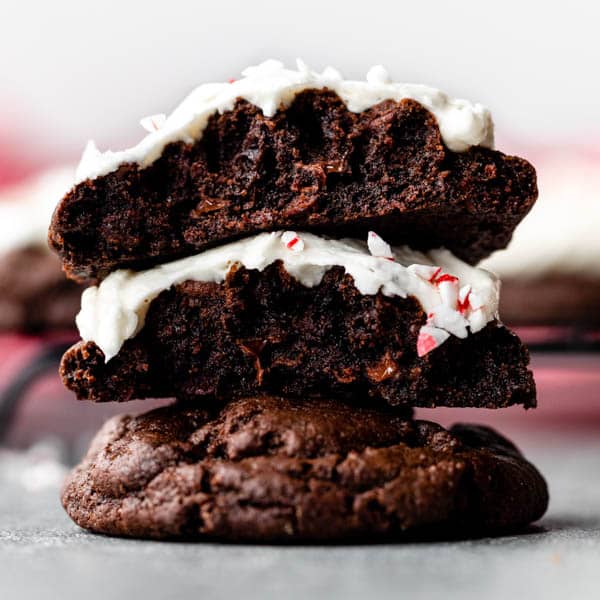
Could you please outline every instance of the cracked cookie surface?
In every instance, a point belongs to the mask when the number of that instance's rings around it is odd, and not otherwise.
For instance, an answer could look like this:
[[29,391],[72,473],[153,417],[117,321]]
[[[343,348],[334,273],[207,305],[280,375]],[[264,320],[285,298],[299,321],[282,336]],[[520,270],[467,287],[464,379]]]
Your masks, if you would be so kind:
[[86,457],[67,479],[61,496],[64,507],[77,524],[94,532],[123,536],[162,539],[200,539],[259,542],[375,541],[384,539],[481,535],[518,529],[542,517],[549,499],[544,479],[510,442],[488,428],[461,424],[448,430],[432,422],[412,420],[404,415],[346,405],[325,399],[297,401],[265,395],[235,401],[221,410],[207,411],[177,403],[136,417],[122,416],[111,419],[95,437]]

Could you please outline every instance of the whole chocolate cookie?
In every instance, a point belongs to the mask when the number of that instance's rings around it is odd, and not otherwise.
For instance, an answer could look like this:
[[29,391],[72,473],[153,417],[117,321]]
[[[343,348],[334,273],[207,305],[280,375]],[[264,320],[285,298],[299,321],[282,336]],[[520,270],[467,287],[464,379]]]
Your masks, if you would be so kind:
[[83,462],[69,475],[61,500],[70,517],[79,525],[94,532],[124,536],[164,539],[205,539],[264,542],[369,541],[407,537],[435,537],[480,535],[520,528],[542,517],[549,499],[544,479],[510,442],[485,427],[458,425],[448,431],[433,423],[325,400],[301,402],[266,396],[237,400],[218,413],[175,404],[137,417],[121,416],[110,420],[98,434]]

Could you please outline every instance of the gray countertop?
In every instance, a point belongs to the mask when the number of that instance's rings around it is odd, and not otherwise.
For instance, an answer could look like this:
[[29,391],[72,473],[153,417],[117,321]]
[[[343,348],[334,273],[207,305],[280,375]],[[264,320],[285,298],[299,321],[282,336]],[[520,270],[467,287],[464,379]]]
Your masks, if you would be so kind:
[[238,597],[243,598],[446,598],[600,598],[600,438],[561,439],[554,434],[530,440],[526,446],[527,455],[544,473],[551,487],[551,508],[537,529],[522,535],[472,541],[396,545],[313,547],[240,546],[209,544],[162,543],[115,539],[87,534],[71,523],[59,506],[57,477],[51,477],[35,491],[21,482],[24,467],[8,468],[10,457],[5,454],[0,472],[0,597],[8,599],[53,598],[90,600],[112,598]]

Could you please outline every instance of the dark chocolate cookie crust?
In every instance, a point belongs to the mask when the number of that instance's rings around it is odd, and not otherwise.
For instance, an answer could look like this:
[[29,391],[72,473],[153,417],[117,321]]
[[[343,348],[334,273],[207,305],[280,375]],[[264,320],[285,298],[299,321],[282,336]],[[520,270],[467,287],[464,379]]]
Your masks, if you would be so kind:
[[518,404],[535,407],[535,385],[528,367],[529,355],[517,337],[505,328],[494,323],[463,341],[453,337],[421,359],[416,354],[417,335],[426,318],[419,304],[412,298],[361,295],[341,267],[328,270],[320,285],[308,289],[290,276],[279,262],[262,271],[233,269],[222,284],[188,281],[165,292],[152,302],[143,330],[133,339],[126,341],[118,355],[105,364],[103,352],[93,343],[80,343],[65,353],[61,367],[62,380],[79,398],[100,401],[122,401],[147,397],[175,397],[202,403],[213,396],[222,400],[264,392],[296,397],[323,395],[353,401],[356,397],[368,399],[372,406],[387,404],[394,406],[474,406],[495,408]]
[[463,153],[451,152],[444,146],[435,117],[414,100],[386,101],[360,114],[351,113],[335,93],[325,90],[311,90],[300,93],[290,107],[267,119],[258,108],[240,99],[233,110],[212,117],[200,141],[193,144],[173,143],[166,147],[161,157],[146,169],[127,163],[114,172],[79,184],[64,198],[54,214],[49,237],[51,246],[59,253],[68,276],[79,280],[97,280],[119,267],[139,268],[195,253],[207,247],[266,230],[298,228],[340,236],[364,237],[370,228],[391,242],[423,249],[445,246],[462,258],[473,263],[507,244],[515,227],[532,206],[537,196],[535,170],[525,160],[476,146]]
[[431,422],[406,420],[394,415],[350,407],[326,400],[297,402],[275,397],[261,397],[234,401],[219,414],[176,405],[134,417],[120,416],[107,423],[97,436],[84,460],[67,479],[61,501],[75,523],[94,532],[123,536],[162,539],[204,539],[257,542],[375,541],[403,537],[436,537],[480,535],[518,529],[542,517],[549,497],[544,479],[510,442],[488,428],[462,425],[448,431]]
[[0,256],[0,331],[17,331],[27,333],[38,333],[53,330],[73,330],[75,316],[79,309],[82,287],[66,279],[61,269],[60,260],[46,248],[28,247],[11,251]]

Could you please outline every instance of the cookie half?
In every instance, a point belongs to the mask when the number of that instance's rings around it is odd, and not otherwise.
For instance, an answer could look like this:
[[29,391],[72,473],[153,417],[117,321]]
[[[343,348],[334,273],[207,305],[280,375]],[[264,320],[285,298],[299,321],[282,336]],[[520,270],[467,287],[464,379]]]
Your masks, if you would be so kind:
[[145,268],[242,237],[276,229],[301,229],[333,235],[363,238],[369,230],[375,230],[392,244],[406,244],[417,249],[447,248],[471,264],[507,244],[515,227],[531,208],[537,196],[536,171],[527,161],[493,150],[493,127],[489,113],[482,106],[449,98],[438,90],[381,81],[346,82],[317,74],[260,66],[236,83],[200,86],[168,119],[149,119],[150,134],[132,149],[102,153],[89,145],[78,171],[79,183],[65,196],[55,213],[50,230],[50,243],[58,253],[70,278],[96,282],[118,268]]
[[315,542],[378,541],[386,539],[485,535],[518,529],[540,518],[547,508],[548,494],[544,479],[510,442],[488,428],[461,424],[447,431],[437,424],[324,400],[301,402],[265,396],[237,400],[216,414],[175,404],[137,417],[123,416],[111,419],[98,434],[84,460],[67,479],[61,500],[70,517],[80,526],[98,533],[141,538],[269,542]]
[[[81,342],[66,352],[61,365],[62,382],[81,399],[97,401],[125,401],[138,398],[175,397],[202,404],[217,398],[226,403],[230,398],[270,393],[301,398],[320,395],[350,400],[359,397],[368,398],[373,406],[471,406],[497,408],[518,404],[533,408],[536,402],[535,385],[528,367],[529,354],[516,336],[494,319],[475,334],[465,332],[466,338],[449,335],[440,346],[424,354],[418,342],[429,317],[414,297],[387,296],[382,292],[365,296],[357,289],[355,280],[337,266],[327,271],[319,284],[309,288],[289,273],[279,261],[261,271],[234,266],[227,274],[223,283],[186,281],[161,293],[151,303],[140,332],[129,338],[109,361],[96,342]],[[130,314],[117,310],[117,296],[110,287],[106,306],[111,316]],[[93,326],[100,321],[95,308],[89,312]],[[100,334],[109,328],[100,323]],[[462,318],[455,310],[452,318]],[[472,312],[477,317],[483,308]]]

